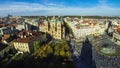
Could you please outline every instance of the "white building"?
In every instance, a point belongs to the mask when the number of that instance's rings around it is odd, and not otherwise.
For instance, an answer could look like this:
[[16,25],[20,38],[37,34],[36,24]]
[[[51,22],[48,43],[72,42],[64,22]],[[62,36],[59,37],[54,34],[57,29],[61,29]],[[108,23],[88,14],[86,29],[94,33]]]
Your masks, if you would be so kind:
[[34,51],[34,42],[36,41],[40,41],[38,42],[42,41],[42,38],[44,34],[40,33],[42,32],[38,32],[32,31],[33,32],[29,31],[23,31],[25,32],[20,32],[18,35],[19,37],[13,41],[14,48],[18,51],[31,53],[32,52]]
[[113,33],[113,41],[118,45],[120,45],[120,34],[116,33]]
[[20,30],[25,29],[25,28],[24,24],[18,24],[16,27],[16,29]]
[[[83,23],[84,20],[81,21],[83,22],[79,21],[67,21],[65,18],[65,23],[66,21],[68,25],[72,28],[74,35],[76,38],[85,37],[92,34],[93,35],[99,35],[104,33],[107,26],[108,25],[106,25],[102,24],[104,25],[99,25],[99,21],[97,22],[92,22],[93,20],[92,19],[89,21],[85,23]],[[80,28],[76,28],[76,24],[80,25]]]

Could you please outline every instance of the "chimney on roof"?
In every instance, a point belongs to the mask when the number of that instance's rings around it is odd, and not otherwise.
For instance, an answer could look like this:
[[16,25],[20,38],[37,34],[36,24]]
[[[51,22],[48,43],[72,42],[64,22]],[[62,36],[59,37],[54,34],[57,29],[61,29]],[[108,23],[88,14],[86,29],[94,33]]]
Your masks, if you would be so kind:
[[28,35],[30,35],[30,32],[27,32]]
[[17,36],[20,37],[20,34]]
[[23,38],[23,35],[21,35],[20,38]]
[[32,35],[32,33],[29,34]]
[[24,38],[26,38],[26,35],[24,35]]

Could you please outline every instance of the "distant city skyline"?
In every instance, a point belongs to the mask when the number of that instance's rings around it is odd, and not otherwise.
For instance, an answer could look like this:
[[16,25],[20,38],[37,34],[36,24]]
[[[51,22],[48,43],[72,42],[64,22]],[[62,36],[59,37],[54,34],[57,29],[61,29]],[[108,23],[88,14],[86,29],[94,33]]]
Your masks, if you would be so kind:
[[108,16],[120,16],[120,6],[119,8],[120,4],[120,1],[118,0],[88,0],[90,1],[86,0],[38,0],[40,1],[36,0],[4,0],[0,1],[0,16],[7,16],[9,14],[17,16],[22,16],[35,15],[33,16],[38,15],[93,15]]

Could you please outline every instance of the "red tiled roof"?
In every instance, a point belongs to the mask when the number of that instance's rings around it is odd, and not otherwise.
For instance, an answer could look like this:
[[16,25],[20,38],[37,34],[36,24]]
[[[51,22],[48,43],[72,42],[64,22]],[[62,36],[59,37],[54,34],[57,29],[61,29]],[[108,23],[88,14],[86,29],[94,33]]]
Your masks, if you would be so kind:
[[6,39],[10,38],[10,34],[4,34],[4,35],[2,39],[2,40],[6,40]]
[[[18,38],[15,40],[13,41],[15,42],[28,43],[37,38],[41,37],[42,35],[42,33],[40,32],[28,31],[24,31],[25,33],[25,35],[23,35],[23,32],[19,32],[19,35],[25,36],[27,37],[19,38]],[[28,35],[28,32],[32,33],[32,35]]]
[[15,42],[28,43],[35,39],[39,38],[40,37],[42,36],[40,35],[36,36],[31,36],[24,38],[25,37],[21,38],[17,38],[16,40],[13,41]]
[[0,27],[9,26],[17,26],[19,24],[15,23],[13,24],[0,24]]
[[9,24],[9,26],[17,26],[19,24],[15,23],[13,24]]
[[118,33],[120,33],[120,27],[118,27],[117,30]]
[[6,25],[4,24],[0,24],[0,27],[4,27]]
[[19,32],[18,35],[23,35],[23,32]]

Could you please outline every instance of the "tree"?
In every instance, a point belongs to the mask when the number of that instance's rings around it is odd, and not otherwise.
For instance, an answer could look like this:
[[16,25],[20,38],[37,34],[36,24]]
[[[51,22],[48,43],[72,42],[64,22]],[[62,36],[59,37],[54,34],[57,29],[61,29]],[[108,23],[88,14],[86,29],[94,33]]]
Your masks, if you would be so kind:
[[55,56],[59,56],[60,49],[59,45],[55,45],[54,48],[54,54]]
[[73,58],[72,57],[72,55],[70,51],[67,51],[66,53],[66,57],[69,59]]
[[43,45],[39,50],[38,56],[42,57],[40,58],[47,57],[46,50],[46,45]]
[[40,46],[40,42],[38,41],[34,41],[34,51],[37,51],[38,50]]
[[65,52],[63,48],[60,52],[60,56],[65,57]]
[[53,49],[50,45],[46,44],[47,45],[43,45],[40,49],[38,55],[38,56],[43,57],[41,58],[47,57],[51,54],[53,53]]
[[47,53],[49,54],[53,53],[53,48],[49,45],[47,45]]
[[53,56],[58,56],[62,58],[65,58],[66,57],[67,59],[71,59],[72,55],[70,51],[70,48],[68,42],[64,40],[56,42],[50,42],[52,43],[41,46],[37,55],[42,58],[44,58],[48,57],[52,55]]

